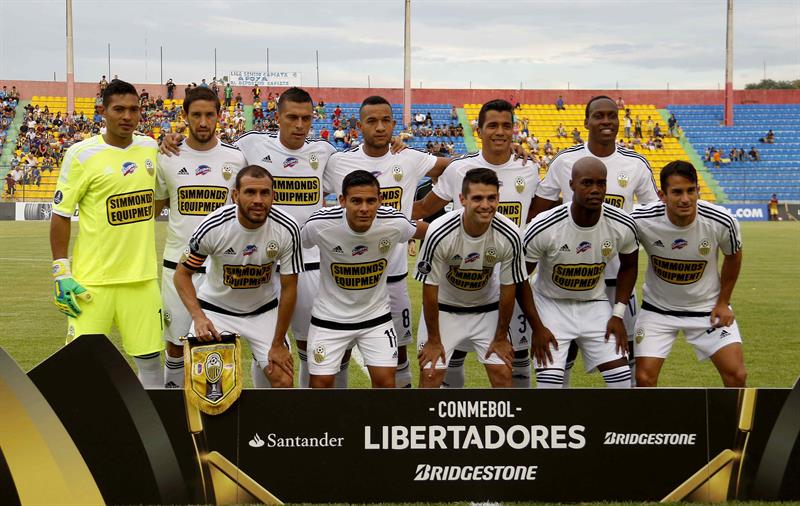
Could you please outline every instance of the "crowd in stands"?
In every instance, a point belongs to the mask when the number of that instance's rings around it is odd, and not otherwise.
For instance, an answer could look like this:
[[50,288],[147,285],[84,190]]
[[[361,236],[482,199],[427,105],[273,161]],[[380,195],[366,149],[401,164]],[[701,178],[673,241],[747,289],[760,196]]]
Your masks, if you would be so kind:
[[6,86],[3,86],[2,90],[0,90],[0,150],[1,152],[7,138],[9,128],[14,118],[19,100],[19,93],[14,85],[10,91]]
[[704,160],[707,162],[713,163],[715,167],[720,167],[722,163],[727,163],[739,161],[748,161],[757,162],[761,160],[761,153],[753,146],[751,146],[750,150],[746,152],[743,148],[731,148],[727,154],[727,158],[724,158],[724,148],[718,148],[714,146],[710,146],[705,149]]

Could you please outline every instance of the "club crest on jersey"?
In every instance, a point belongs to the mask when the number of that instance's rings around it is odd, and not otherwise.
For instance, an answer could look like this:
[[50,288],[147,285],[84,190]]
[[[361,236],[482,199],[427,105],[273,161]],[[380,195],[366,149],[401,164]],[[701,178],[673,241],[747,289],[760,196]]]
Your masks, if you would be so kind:
[[352,256],[358,256],[363,254],[367,252],[368,251],[368,247],[363,245],[356,245],[352,250]]
[[170,311],[166,310],[165,309],[163,317],[163,321],[165,326],[170,326],[172,320],[172,316]]
[[430,274],[432,267],[430,263],[426,261],[421,261],[417,264],[417,268],[418,272],[424,275]]
[[324,345],[318,345],[318,346],[314,348],[314,359],[317,364],[321,363],[325,360],[326,354],[326,350]]
[[457,254],[456,254],[448,261],[448,265],[453,266],[460,266],[463,260],[461,256]]
[[183,263],[187,261],[188,258],[190,253],[190,249],[189,248],[185,248],[182,253],[179,260],[179,263]]
[[525,189],[525,182],[524,178],[518,176],[515,180],[515,186],[516,190],[518,193],[522,193]]
[[275,241],[269,241],[266,247],[266,251],[267,257],[271,258],[275,258],[278,255],[279,247],[278,243]]
[[126,162],[122,164],[122,169],[121,169],[123,177],[124,176],[126,176],[130,174],[133,174],[138,167],[135,162]]
[[222,166],[222,173],[224,180],[229,181],[233,174],[233,165],[228,163],[227,163]]
[[576,248],[576,253],[578,254],[591,250],[592,247],[591,243],[587,241],[582,241]]
[[309,163],[311,168],[315,170],[319,168],[319,159],[317,155],[313,153],[309,155]]
[[211,168],[207,165],[200,165],[196,168],[195,173],[195,175],[199,176],[201,175],[205,175],[211,172]]
[[391,242],[388,238],[383,238],[379,240],[379,251],[384,254],[385,254],[390,250],[391,246]]
[[153,161],[149,159],[145,159],[145,167],[147,171],[150,176],[153,176],[155,172],[155,169]]
[[402,180],[403,176],[403,172],[401,167],[398,165],[394,165],[391,169],[392,175],[394,179],[394,180],[398,182]]
[[711,249],[711,244],[709,240],[704,238],[700,242],[698,248],[700,254],[704,256],[708,255],[710,253]]
[[624,172],[619,172],[617,176],[617,181],[620,187],[624,188],[628,185],[629,179],[628,175]]
[[249,256],[256,252],[258,250],[257,249],[256,245],[250,244],[245,247],[242,253],[243,256]]
[[644,328],[637,328],[635,331],[635,340],[636,344],[640,344],[645,337],[645,332]]
[[671,250],[682,249],[688,245],[688,242],[684,239],[680,238],[673,241],[671,246]]
[[480,253],[474,252],[468,254],[464,261],[465,264],[470,263],[477,261],[480,257]]
[[497,258],[497,252],[496,248],[492,247],[489,247],[485,252],[485,260],[487,264],[493,264],[496,262]]
[[607,257],[611,255],[612,251],[612,244],[610,240],[606,240],[602,242],[601,247],[601,252],[603,256]]
[[284,160],[283,165],[284,168],[291,168],[296,166],[299,162],[299,160],[295,157],[289,157]]

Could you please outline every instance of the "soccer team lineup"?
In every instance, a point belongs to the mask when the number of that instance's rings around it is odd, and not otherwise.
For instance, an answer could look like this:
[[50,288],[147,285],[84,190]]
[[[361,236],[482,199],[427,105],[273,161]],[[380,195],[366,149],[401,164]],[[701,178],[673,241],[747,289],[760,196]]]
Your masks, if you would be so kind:
[[[697,168],[682,159],[665,164],[656,180],[645,156],[616,142],[624,111],[612,97],[597,95],[585,103],[586,140],[556,153],[540,178],[538,158],[512,141],[518,107],[500,98],[481,104],[477,119],[478,152],[459,156],[438,156],[409,147],[396,135],[391,103],[379,95],[365,97],[356,115],[361,143],[342,151],[324,139],[309,136],[316,105],[310,93],[294,86],[276,96],[277,131],[248,131],[227,144],[217,136],[221,107],[218,95],[205,86],[188,90],[182,105],[186,128],[157,141],[136,132],[140,119],[140,97],[135,86],[116,78],[102,89],[100,110],[106,130],[71,146],[65,154],[53,199],[49,230],[55,305],[64,315],[67,342],[82,335],[116,333],[144,388],[185,388],[184,343],[214,343],[238,335],[252,357],[249,375],[254,388],[348,388],[351,362],[358,361],[373,388],[461,388],[474,386],[465,371],[471,362],[493,388],[568,388],[576,377],[595,373],[608,388],[655,387],[675,343],[688,344],[697,360],[711,362],[717,377],[713,386],[747,387],[743,337],[732,302],[742,266],[743,239],[738,220],[723,207],[701,199]],[[157,216],[168,214],[164,251],[157,251]]]

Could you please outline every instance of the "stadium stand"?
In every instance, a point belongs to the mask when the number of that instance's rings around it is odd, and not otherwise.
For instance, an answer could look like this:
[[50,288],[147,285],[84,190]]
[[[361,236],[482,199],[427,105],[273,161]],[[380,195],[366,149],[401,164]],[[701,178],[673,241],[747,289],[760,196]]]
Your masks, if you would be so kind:
[[[712,147],[721,153],[719,166],[712,160],[703,160],[706,167],[723,189],[731,201],[764,203],[770,199],[772,193],[777,193],[782,201],[800,201],[800,105],[756,105],[747,104],[734,106],[734,127],[723,127],[723,107],[719,105],[671,105],[667,108],[677,116],[687,138],[698,153],[703,154]],[[744,150],[744,160],[730,158],[731,149]],[[775,135],[774,143],[759,142],[772,129]],[[753,147],[758,151],[760,160],[754,162],[748,154]]]
[[[515,114],[515,135],[525,148],[529,149],[531,145],[525,137],[533,136],[539,141],[537,154],[542,160],[540,174],[543,178],[546,168],[546,164],[558,151],[576,144],[573,134],[575,131],[582,141],[587,140],[587,132],[583,126],[585,114],[585,104],[566,104],[564,110],[558,110],[551,104],[521,104]],[[634,134],[634,128],[631,129],[631,137],[625,137],[624,122],[624,112],[620,110],[620,128],[617,141],[647,157],[657,181],[662,167],[673,160],[690,160],[689,156],[676,138],[670,136],[666,123],[656,107],[648,104],[626,106],[634,124],[637,117],[642,121],[642,136],[638,139]],[[473,128],[477,128],[477,119],[481,104],[465,104],[464,109]],[[700,174],[702,199],[715,202],[716,196]],[[652,130],[656,125],[660,126],[662,134],[662,147],[657,149]],[[553,149],[552,154],[546,154],[545,147],[549,141]],[[563,136],[558,135],[559,126],[563,127]],[[647,147],[652,138],[654,143],[651,147]],[[476,142],[480,148],[480,139],[476,137]]]

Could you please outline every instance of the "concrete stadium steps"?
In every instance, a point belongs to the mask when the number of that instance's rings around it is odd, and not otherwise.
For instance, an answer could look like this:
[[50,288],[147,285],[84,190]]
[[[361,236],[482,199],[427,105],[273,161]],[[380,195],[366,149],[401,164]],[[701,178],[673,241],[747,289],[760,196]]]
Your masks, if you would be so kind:
[[[515,111],[515,118],[519,121],[527,119],[529,134],[537,136],[541,148],[548,139],[558,151],[574,145],[570,134],[574,128],[578,129],[583,140],[587,141],[588,133],[584,127],[585,104],[566,104],[566,110],[557,111],[553,104],[522,104],[519,110]],[[657,182],[662,167],[673,160],[690,160],[689,156],[677,139],[670,137],[663,137],[664,149],[652,151],[636,146],[636,151],[647,159],[650,164]],[[626,107],[631,110],[631,116],[635,121],[637,114],[643,122],[643,136],[648,137],[646,123],[649,117],[662,128],[662,132],[667,135],[667,126],[655,106],[648,104],[631,104]],[[716,194],[700,174],[701,198],[713,202],[717,201]],[[464,109],[470,121],[477,119],[482,104],[465,104]],[[568,138],[557,138],[556,131],[560,123],[567,129]],[[621,118],[618,139],[624,139],[624,123]],[[477,147],[481,147],[481,140],[476,137]],[[546,172],[541,171],[542,178]]]
[[[704,154],[706,149],[712,146],[721,150],[723,160],[727,160],[731,148],[743,149],[747,152],[753,146],[760,152],[761,161],[745,161],[722,163],[720,167],[715,167],[713,163],[702,160],[704,166],[714,177],[724,190],[730,200],[742,202],[763,202],[769,200],[772,193],[777,193],[781,201],[800,201],[800,105],[786,104],[745,104],[734,106],[734,127],[722,126],[724,112],[722,105],[669,105],[669,110],[675,114],[688,140],[699,154]],[[775,144],[768,144],[758,142],[771,128],[775,134]]]
[[0,154],[0,177],[4,177],[10,169],[10,162],[14,155],[17,139],[19,135],[19,130],[25,115],[25,108],[30,101],[19,101],[16,109],[14,118],[7,130],[7,134],[6,141]]

